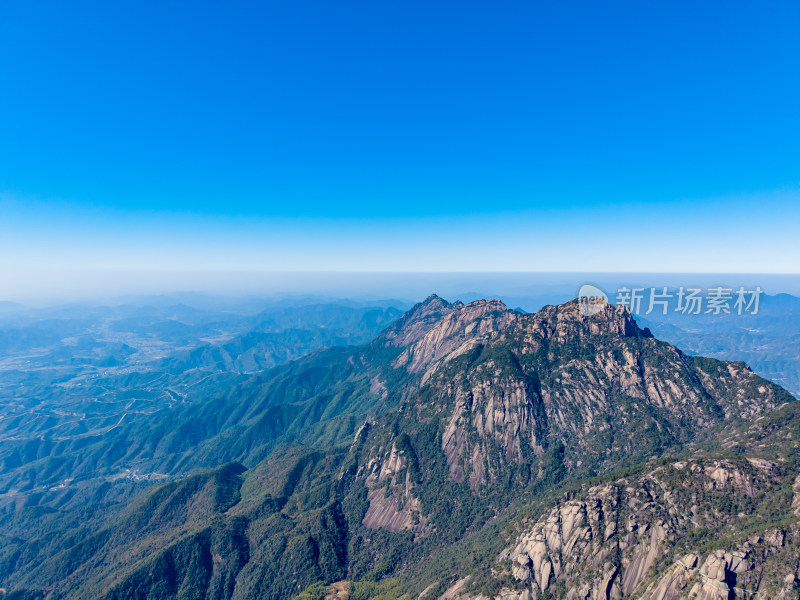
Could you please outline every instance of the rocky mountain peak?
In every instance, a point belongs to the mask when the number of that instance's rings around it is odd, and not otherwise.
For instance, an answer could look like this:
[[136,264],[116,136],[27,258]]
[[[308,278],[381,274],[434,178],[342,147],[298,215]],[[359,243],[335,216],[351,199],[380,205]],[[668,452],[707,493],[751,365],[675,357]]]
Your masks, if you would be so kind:
[[441,318],[453,310],[450,303],[433,293],[422,302],[418,303],[409,310],[388,329],[382,336],[395,346],[405,346],[417,340]]
[[649,330],[639,328],[628,307],[623,307],[606,304],[599,312],[589,315],[584,314],[581,310],[578,300],[576,299],[560,305],[552,306],[546,306],[536,313],[527,316],[521,322],[530,329],[539,331],[544,337],[564,338],[587,335],[600,335],[604,334],[625,337],[653,337]]
[[450,304],[445,300],[436,294],[432,293],[420,304],[424,305],[437,304],[447,306]]
[[493,313],[504,313],[509,312],[505,304],[498,300],[480,300],[465,304],[459,301],[451,304],[434,293],[424,301],[414,306],[407,312],[390,328],[384,334],[385,339],[396,346],[406,347],[419,341],[434,329],[441,329],[446,322],[451,324],[455,321],[465,326],[474,321]]
[[404,366],[410,373],[420,372],[446,358],[453,358],[485,341],[494,334],[499,333],[520,316],[516,312],[511,311],[500,300],[480,300],[465,304],[458,302],[451,304],[432,294],[425,302],[417,305],[384,334],[387,342],[405,349],[395,363],[396,367]]
[[[619,457],[637,454],[652,456],[725,419],[750,417],[777,406],[787,396],[779,388],[759,378],[743,365],[689,357],[671,345],[655,340],[648,330],[639,328],[629,310],[608,305],[595,314],[584,315],[576,299],[558,306],[548,306],[529,316],[508,310],[492,312],[503,304],[483,301],[452,310],[402,353],[394,364],[423,374],[422,384],[429,382],[434,392],[424,397],[435,399],[426,408],[443,416],[442,449],[446,456],[451,479],[458,482],[467,480],[473,489],[498,478],[508,464],[535,464],[548,449],[563,448],[563,463],[568,471],[591,465],[604,468]],[[452,360],[474,350],[466,362],[456,363]]]

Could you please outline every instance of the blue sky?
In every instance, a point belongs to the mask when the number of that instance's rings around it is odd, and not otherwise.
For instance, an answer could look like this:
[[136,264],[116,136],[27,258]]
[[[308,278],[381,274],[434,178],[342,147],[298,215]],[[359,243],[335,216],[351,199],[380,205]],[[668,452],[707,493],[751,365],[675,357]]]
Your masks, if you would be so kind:
[[797,272],[800,256],[800,5],[796,2],[305,2],[177,3],[155,2],[10,2],[0,6],[0,262],[8,286],[17,281],[8,273],[77,269],[550,271]]

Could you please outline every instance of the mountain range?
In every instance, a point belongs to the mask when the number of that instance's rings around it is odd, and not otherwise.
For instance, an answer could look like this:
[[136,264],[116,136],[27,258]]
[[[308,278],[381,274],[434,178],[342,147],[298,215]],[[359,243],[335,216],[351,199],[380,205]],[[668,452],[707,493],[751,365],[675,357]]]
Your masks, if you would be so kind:
[[[121,419],[115,410],[93,412],[93,423],[78,415],[10,414],[0,422],[4,435],[0,442],[0,587],[7,599],[61,598],[348,599],[389,598],[535,600],[551,599],[800,598],[800,475],[798,402],[786,390],[754,373],[746,364],[690,355],[642,330],[630,313],[608,305],[596,315],[583,316],[576,300],[527,314],[493,300],[451,303],[433,295],[398,318],[385,311],[346,320],[348,330],[370,339],[348,346],[334,334],[313,351],[299,333],[272,332],[289,350],[271,362],[262,359],[277,342],[266,327],[218,345],[185,349],[144,369],[72,384],[72,400],[103,387],[128,408]],[[157,377],[168,381],[174,402],[132,410]]]

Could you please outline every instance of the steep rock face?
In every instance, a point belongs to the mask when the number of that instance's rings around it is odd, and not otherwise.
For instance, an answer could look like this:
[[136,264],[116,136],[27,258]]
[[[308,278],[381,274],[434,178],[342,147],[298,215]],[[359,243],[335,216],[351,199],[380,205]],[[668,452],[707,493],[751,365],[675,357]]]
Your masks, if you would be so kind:
[[792,506],[795,513],[800,518],[800,476],[799,474],[793,485],[793,499]]
[[367,498],[369,506],[362,522],[367,528],[374,529],[380,528],[393,532],[397,532],[406,529],[424,530],[426,523],[421,514],[421,506],[419,500],[413,496],[413,469],[409,469],[409,458],[404,449],[398,449],[398,444],[395,440],[388,453],[381,458],[375,456],[366,466],[367,474],[364,483],[368,490]]
[[[732,417],[751,417],[792,399],[785,391],[755,375],[742,363],[727,363],[687,356],[672,346],[654,339],[647,330],[640,330],[629,313],[609,307],[594,316],[582,316],[575,301],[558,307],[546,307],[534,315],[516,315],[506,322],[495,315],[491,323],[504,326],[461,342],[450,354],[441,354],[450,344],[442,344],[425,356],[437,357],[425,375],[430,375],[414,404],[419,420],[438,412],[445,416],[441,444],[453,481],[468,480],[473,489],[496,478],[507,464],[530,464],[535,471],[542,469],[536,458],[548,450],[558,453],[562,447],[567,470],[605,467],[618,457],[647,458],[670,446],[688,440],[695,432]],[[428,336],[445,340],[439,328],[433,328],[416,343],[427,342]]]
[[448,385],[443,392],[453,398],[452,407],[442,434],[442,449],[445,454],[451,478],[455,481],[462,481],[467,478],[472,489],[497,477],[504,466],[510,463],[522,464],[534,456],[542,453],[547,422],[547,418],[538,390],[538,380],[520,369],[512,355],[501,355],[496,358],[488,358],[473,367],[461,385]]
[[401,355],[394,362],[395,367],[404,368],[411,373],[427,372],[423,380],[427,379],[439,364],[463,354],[504,329],[519,316],[497,300],[481,300],[466,304],[459,302],[451,304],[434,295],[410,311],[384,334],[386,340],[395,345],[405,348]]
[[[518,584],[513,594],[518,599],[524,594],[535,600],[558,587],[566,598],[605,599],[636,597],[645,600],[756,598],[798,598],[800,528],[795,520],[788,527],[770,528],[748,534],[748,516],[738,510],[745,505],[764,511],[774,511],[773,494],[795,477],[768,460],[735,460],[690,460],[659,467],[638,476],[586,489],[575,498],[565,498],[538,519],[524,520],[515,543],[500,554],[494,573],[509,573]],[[709,530],[734,534],[723,549],[706,549]],[[733,496],[740,499],[739,506],[730,502]],[[791,511],[789,503],[780,510]]]
[[592,316],[581,315],[576,301],[556,307],[549,307],[516,323],[504,336],[518,347],[520,355],[535,358],[551,377],[544,377],[546,397],[555,402],[562,400],[576,407],[588,426],[594,422],[591,406],[580,406],[579,397],[594,388],[596,392],[591,399],[600,409],[608,407],[603,403],[613,395],[640,400],[654,408],[687,413],[702,426],[723,416],[750,416],[791,398],[786,393],[755,375],[746,365],[688,357],[672,346],[654,339],[648,330],[640,330],[628,311],[606,305],[604,310]]

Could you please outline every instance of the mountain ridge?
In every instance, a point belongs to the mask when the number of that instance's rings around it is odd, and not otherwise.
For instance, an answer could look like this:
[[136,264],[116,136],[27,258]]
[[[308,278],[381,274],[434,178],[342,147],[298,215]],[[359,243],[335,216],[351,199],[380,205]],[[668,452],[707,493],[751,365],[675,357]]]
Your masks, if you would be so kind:
[[[211,598],[292,597],[310,584],[410,574],[452,545],[478,539],[496,519],[505,522],[516,511],[570,484],[666,456],[696,451],[704,436],[723,431],[748,453],[765,439],[778,449],[787,442],[779,437],[755,439],[736,432],[737,425],[790,408],[788,423],[793,423],[797,403],[786,391],[754,374],[745,365],[687,356],[639,327],[629,313],[609,307],[594,316],[581,315],[576,301],[523,315],[494,300],[452,304],[431,295],[365,345],[319,350],[294,362],[242,379],[217,397],[166,415],[149,426],[153,436],[126,460],[170,470],[178,479],[154,488],[138,500],[104,501],[115,488],[108,480],[95,489],[95,502],[105,513],[99,538],[96,525],[76,526],[77,509],[64,502],[71,490],[26,496],[0,514],[0,535],[6,536],[6,549],[0,552],[0,586],[31,598]],[[177,507],[204,506],[204,516],[184,529],[164,521],[160,536],[137,538],[120,534],[130,515],[173,514]],[[111,446],[76,448],[72,460],[87,463],[143,433],[138,428],[119,429]],[[49,531],[61,532],[54,540],[37,533],[36,515],[49,510]],[[211,467],[204,482],[225,482],[188,486],[183,473]],[[128,565],[113,561],[145,544],[153,548]],[[498,579],[481,575],[476,565],[469,574],[492,589]],[[444,586],[442,575],[421,574],[420,580]],[[449,596],[485,593],[464,585]],[[75,541],[91,532],[94,542],[88,546]],[[244,467],[219,467],[231,461],[242,462]],[[518,584],[505,594],[523,594]],[[551,593],[540,581],[537,594]]]

